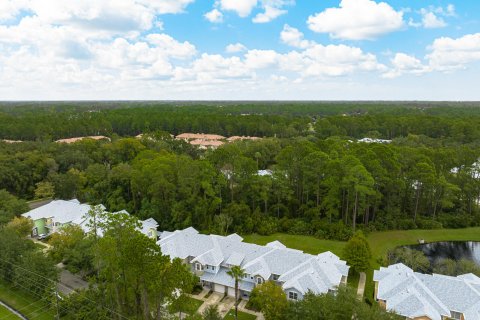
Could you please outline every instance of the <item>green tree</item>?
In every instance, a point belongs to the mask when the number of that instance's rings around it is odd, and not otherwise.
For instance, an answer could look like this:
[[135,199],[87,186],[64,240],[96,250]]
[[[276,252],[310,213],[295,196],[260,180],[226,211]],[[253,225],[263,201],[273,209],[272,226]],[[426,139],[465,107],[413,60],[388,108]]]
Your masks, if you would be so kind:
[[363,272],[367,271],[370,267],[370,260],[372,256],[369,244],[362,232],[358,230],[354,235],[347,243],[343,250],[343,253],[342,257],[346,260],[348,265],[356,272]]
[[239,282],[245,275],[245,270],[244,270],[239,266],[232,266],[230,270],[226,273],[235,280],[235,319],[237,320],[238,318],[238,306],[239,286]]
[[288,306],[286,295],[282,288],[273,281],[267,281],[262,284],[257,286],[253,289],[248,303],[262,311],[264,315],[266,320],[277,320],[284,319],[286,310],[287,310]]
[[206,320],[222,320],[221,316],[216,305],[210,305],[203,313],[203,319]]
[[36,183],[35,194],[35,199],[44,199],[51,198],[54,196],[55,192],[54,186],[51,182],[45,181],[40,182]]

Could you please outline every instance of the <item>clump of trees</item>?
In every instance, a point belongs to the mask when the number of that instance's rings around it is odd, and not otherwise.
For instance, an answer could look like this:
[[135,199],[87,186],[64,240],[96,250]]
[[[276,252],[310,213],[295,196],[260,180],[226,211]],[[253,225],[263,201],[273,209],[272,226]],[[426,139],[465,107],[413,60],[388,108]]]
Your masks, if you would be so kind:
[[[450,110],[444,106],[411,106],[334,105],[331,112],[325,105],[273,105],[271,111],[263,105],[243,105],[220,108],[216,106],[189,106],[185,107],[140,105],[133,108],[121,103],[117,106],[68,105],[32,109],[28,106],[17,108],[0,108],[0,137],[23,139],[32,134],[36,142],[9,144],[0,142],[0,185],[17,198],[29,199],[49,197],[67,199],[76,197],[85,202],[105,204],[110,211],[127,210],[141,218],[152,217],[159,221],[161,229],[169,230],[193,226],[203,231],[225,234],[230,232],[270,234],[276,232],[310,235],[328,239],[348,240],[358,228],[364,230],[458,228],[478,225],[480,220],[478,201],[480,182],[479,114],[476,109],[459,106]],[[184,142],[173,139],[169,135],[186,131],[226,134],[266,136],[263,140],[231,143],[214,150],[201,151]],[[113,141],[82,141],[71,145],[52,143],[51,139],[90,134],[108,134]],[[393,139],[392,144],[356,143],[356,139],[367,136]],[[48,124],[64,117],[70,120],[65,128]],[[146,133],[142,139],[124,137],[141,132]],[[37,130],[25,130],[34,117]],[[259,175],[257,170],[268,170],[266,175]],[[254,107],[264,111],[253,113]]]
[[337,292],[319,295],[315,295],[311,293],[306,294],[302,300],[298,301],[288,301],[281,287],[273,282],[267,282],[256,287],[252,292],[251,300],[248,304],[261,310],[267,320],[298,319],[316,320],[331,319],[363,319],[367,320],[394,319],[402,319],[395,314],[389,313],[382,309],[376,304],[370,306],[358,298],[354,290],[346,287],[340,287]]

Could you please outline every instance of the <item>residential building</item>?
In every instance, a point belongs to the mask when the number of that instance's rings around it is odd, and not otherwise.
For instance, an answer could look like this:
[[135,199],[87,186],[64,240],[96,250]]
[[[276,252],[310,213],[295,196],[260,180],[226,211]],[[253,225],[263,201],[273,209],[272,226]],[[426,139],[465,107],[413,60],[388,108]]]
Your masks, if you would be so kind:
[[204,133],[199,134],[189,133],[183,133],[176,136],[177,141],[178,140],[184,140],[188,142],[188,141],[193,140],[203,140],[214,141],[223,140],[227,139],[223,136],[214,134],[202,134]]
[[106,140],[110,141],[112,140],[108,137],[104,136],[88,136],[84,137],[78,137],[63,139],[57,140],[54,142],[60,143],[64,143],[69,144],[84,140],[84,139],[101,140]]
[[[96,226],[102,223],[102,216],[97,220],[88,215],[93,206],[81,203],[76,199],[71,200],[54,200],[47,204],[32,210],[26,213],[22,214],[23,217],[31,219],[34,224],[32,231],[32,236],[35,237],[41,234],[48,235],[57,232],[64,226],[73,224],[81,227],[86,233],[93,232]],[[151,238],[157,241],[158,235],[158,223],[152,218],[143,221],[139,221],[141,225],[139,231]],[[96,227],[96,232],[98,236],[103,236],[103,231],[100,227]],[[113,214],[129,214],[126,210],[112,213]],[[98,205],[101,211],[105,211],[106,208],[102,205]]]
[[158,243],[163,253],[173,258],[181,259],[190,266],[192,271],[199,276],[202,285],[220,293],[235,296],[234,280],[228,273],[232,266],[239,266],[245,271],[246,275],[239,283],[240,297],[248,298],[253,288],[257,285],[269,280],[274,281],[283,288],[288,298],[292,300],[300,300],[308,292],[319,294],[335,291],[339,285],[346,284],[349,268],[346,263],[330,252],[325,252],[318,255],[310,255],[298,250],[290,249],[279,242],[275,241],[263,246],[243,242],[243,238],[236,234],[225,236],[200,234],[197,230],[191,227],[187,229],[161,233]]
[[464,320],[480,320],[480,278],[472,274],[461,275],[456,277],[434,274],[424,274],[415,272],[410,268],[400,263],[374,271],[375,293],[375,299],[387,310],[392,311],[409,319],[422,320],[445,320],[449,319]]

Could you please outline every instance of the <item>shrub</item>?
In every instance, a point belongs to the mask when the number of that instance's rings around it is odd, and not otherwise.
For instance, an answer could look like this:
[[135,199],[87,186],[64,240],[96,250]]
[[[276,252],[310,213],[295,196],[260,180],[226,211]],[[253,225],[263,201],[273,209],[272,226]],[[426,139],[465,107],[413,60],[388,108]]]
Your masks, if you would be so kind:
[[419,229],[440,229],[443,227],[442,223],[434,220],[426,219],[421,219],[417,221],[417,225]]

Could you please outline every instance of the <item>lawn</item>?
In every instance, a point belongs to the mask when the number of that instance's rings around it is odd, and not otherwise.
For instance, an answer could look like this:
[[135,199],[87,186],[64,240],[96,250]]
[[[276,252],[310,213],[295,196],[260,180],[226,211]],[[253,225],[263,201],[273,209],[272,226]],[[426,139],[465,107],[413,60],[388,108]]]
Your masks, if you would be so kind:
[[7,309],[2,306],[0,306],[0,319],[5,320],[18,320],[19,318],[15,315],[13,314]]
[[[241,320],[255,320],[257,317],[254,315],[249,314],[244,312],[238,311],[238,319]],[[224,320],[233,320],[235,319],[234,314],[235,316],[235,310],[233,309],[232,308],[224,318]]]
[[277,240],[279,241],[288,247],[304,251],[304,252],[312,254],[316,254],[327,251],[330,251],[338,255],[341,255],[343,247],[345,246],[345,242],[328,240],[323,240],[308,236],[294,235],[279,233],[267,236],[256,235],[258,234],[248,235],[244,236],[244,241],[246,242],[255,243],[260,245],[264,245],[270,242]]
[[[389,250],[399,246],[417,244],[419,239],[423,239],[427,242],[452,241],[480,241],[480,226],[475,228],[457,229],[416,230],[375,232],[369,234],[367,238],[371,248],[373,257],[371,261],[372,269],[367,272],[367,279],[365,291],[365,296],[371,299],[373,298],[373,269],[379,269],[378,258],[384,257]],[[278,233],[269,236],[251,235],[244,236],[245,241],[262,245],[275,240],[280,241],[288,247],[301,250],[307,253],[316,254],[326,251],[330,251],[342,257],[342,250],[346,242],[327,240],[321,240],[313,237]],[[358,284],[358,276],[352,276],[349,280],[349,286],[356,287]]]
[[192,310],[196,310],[195,311],[199,309],[199,308],[203,303],[203,301],[198,299],[196,299],[192,297],[187,297],[192,307],[191,311]]
[[[41,301],[38,297],[27,294],[24,292],[17,289],[13,289],[4,283],[5,282],[0,281],[0,299],[22,313],[29,319],[42,320],[49,320],[54,319],[54,313],[48,306],[45,302]],[[18,319],[15,317],[10,317],[7,319]],[[2,314],[2,310],[0,310],[0,315]]]

